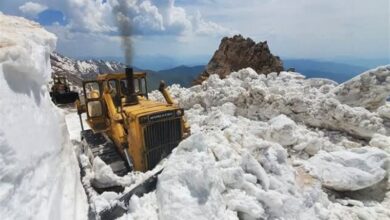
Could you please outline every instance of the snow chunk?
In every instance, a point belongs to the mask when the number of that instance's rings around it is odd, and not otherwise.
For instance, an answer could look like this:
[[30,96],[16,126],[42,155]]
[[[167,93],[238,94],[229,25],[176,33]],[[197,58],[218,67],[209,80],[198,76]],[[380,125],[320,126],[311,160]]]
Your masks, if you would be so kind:
[[297,128],[297,126],[294,121],[291,120],[291,119],[284,115],[280,115],[271,119],[268,123],[270,124],[270,129],[267,130],[267,135],[269,140],[274,141],[281,144],[285,146],[294,144],[297,142],[297,138],[295,132]]
[[390,119],[390,103],[387,102],[386,104],[380,107],[379,107],[377,111],[379,115],[383,118]]
[[385,151],[390,154],[390,137],[388,136],[383,135],[379,134],[374,134],[370,142],[369,143],[371,146],[376,147]]
[[365,72],[342,84],[337,87],[332,91],[336,96],[338,100],[343,103],[352,106],[361,106],[371,110],[376,109],[385,103],[390,95],[390,65],[386,66],[382,66],[372,70]]
[[223,206],[223,199],[221,194],[224,189],[220,175],[215,167],[215,162],[211,155],[207,151],[204,142],[204,137],[200,135],[193,135],[181,143],[181,148],[177,149],[176,153],[171,156],[167,162],[164,170],[159,177],[156,193],[159,206],[159,215],[160,219],[168,219],[172,220],[177,219],[227,219],[226,207]]
[[129,214],[131,214],[128,219],[133,220],[158,220],[158,209],[156,196],[155,192],[153,192],[146,194],[140,198],[136,196],[137,195],[133,196],[132,197],[129,204]]
[[389,161],[389,155],[383,151],[375,148],[364,147],[362,148],[352,149],[348,151],[338,151],[329,153],[322,151],[308,160],[307,164],[312,174],[320,179],[322,183],[325,187],[339,191],[351,191],[363,189],[371,186],[383,180],[386,176],[386,165]]
[[260,217],[264,217],[265,212],[260,202],[255,199],[257,198],[248,195],[244,192],[239,190],[232,190],[232,191],[225,195],[225,200],[227,200],[227,204],[229,208],[229,209],[233,210],[237,212],[244,213],[244,218],[242,219],[256,219]]

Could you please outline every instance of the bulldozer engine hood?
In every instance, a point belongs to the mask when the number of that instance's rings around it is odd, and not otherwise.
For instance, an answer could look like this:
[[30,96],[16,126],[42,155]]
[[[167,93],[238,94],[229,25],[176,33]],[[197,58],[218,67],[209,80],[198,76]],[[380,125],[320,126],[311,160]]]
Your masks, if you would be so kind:
[[[173,117],[177,116],[178,113],[180,117],[183,113],[183,110],[179,108],[175,105],[160,103],[148,100],[143,100],[141,99],[137,105],[127,106],[123,109],[125,113],[131,120],[135,120],[140,117],[145,116],[149,116],[148,119],[152,120],[156,120],[164,118]],[[180,110],[180,113],[176,112]]]

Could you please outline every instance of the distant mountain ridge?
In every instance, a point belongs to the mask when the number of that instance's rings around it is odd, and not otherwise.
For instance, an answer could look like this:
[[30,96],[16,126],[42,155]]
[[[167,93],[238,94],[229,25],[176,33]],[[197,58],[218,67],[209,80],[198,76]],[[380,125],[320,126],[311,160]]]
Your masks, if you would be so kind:
[[[303,74],[308,78],[326,78],[341,83],[352,78],[357,75],[365,71],[370,68],[334,62],[327,62],[305,59],[283,59],[284,69],[295,68],[295,71]],[[57,73],[66,72],[82,79],[88,79],[96,77],[97,74],[106,73],[124,72],[125,64],[115,61],[105,61],[101,59],[78,60],[67,57],[57,53],[53,53],[51,56],[51,61],[53,73]],[[157,71],[141,69],[136,67],[133,68],[137,71],[143,71],[147,72],[148,78],[148,82],[150,90],[157,89],[160,81],[164,80],[167,85],[175,84],[179,84],[184,87],[190,87],[192,83],[199,75],[205,69],[205,65],[189,66],[182,65],[173,68]]]
[[339,83],[344,82],[365,71],[369,69],[369,68],[361,66],[347,64],[334,62],[320,61],[305,59],[283,59],[283,62],[285,69],[294,68],[296,72],[298,72],[304,75],[308,78],[325,78],[333,80]]
[[[98,74],[107,73],[117,73],[124,72],[126,65],[116,61],[106,61],[99,59],[79,60],[67,57],[57,53],[52,53],[50,57],[53,74],[58,74],[65,73],[69,76],[76,76],[74,77],[67,77],[72,79],[76,77],[80,79],[79,81],[83,79],[94,79]],[[147,72],[149,89],[152,90],[157,89],[161,80],[165,81],[167,85],[178,83],[185,87],[191,86],[191,82],[197,77],[197,75],[203,71],[204,66],[200,65],[191,67],[187,66],[179,66],[171,69],[161,70],[162,71],[145,70],[135,67],[134,68],[135,71],[142,71]]]
[[115,61],[93,60],[79,60],[70,58],[54,52],[50,56],[51,64],[54,75],[63,72],[67,72],[80,77],[83,79],[94,78],[97,74],[106,73],[122,72],[126,66],[123,64]]

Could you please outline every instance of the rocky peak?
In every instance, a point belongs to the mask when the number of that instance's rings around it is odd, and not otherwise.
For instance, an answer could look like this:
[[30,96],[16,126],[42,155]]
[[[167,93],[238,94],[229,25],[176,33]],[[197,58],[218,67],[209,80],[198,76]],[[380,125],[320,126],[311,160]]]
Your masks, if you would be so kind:
[[244,37],[240,35],[236,35],[231,38],[225,37],[224,36],[218,49],[214,54],[203,73],[198,78],[195,82],[195,84],[199,84],[209,77],[212,74],[218,74],[222,78],[224,78],[233,71],[237,71],[243,68],[250,67],[260,74],[267,74],[271,72],[279,72],[283,70],[283,64],[279,57],[275,56],[270,52],[267,41],[256,43],[252,39]]

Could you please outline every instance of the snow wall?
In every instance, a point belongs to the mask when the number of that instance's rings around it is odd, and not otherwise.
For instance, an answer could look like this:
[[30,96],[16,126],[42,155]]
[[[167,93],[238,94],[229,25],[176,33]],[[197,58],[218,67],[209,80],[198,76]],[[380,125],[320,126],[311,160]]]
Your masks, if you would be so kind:
[[0,12],[0,123],[0,215],[2,219],[86,219],[88,207],[86,197],[80,181],[78,164],[67,133],[63,114],[52,104],[46,84],[50,78],[51,70],[49,56],[56,46],[56,37],[37,24],[22,18],[7,16]]
[[[186,111],[185,115],[191,126],[192,135],[180,143],[164,164],[164,170],[159,177],[156,191],[139,198],[133,197],[130,202],[129,219],[146,219],[175,219],[227,219],[231,220],[280,219],[329,219],[333,220],[378,219],[390,219],[390,182],[388,178],[390,167],[389,146],[388,103],[384,103],[382,97],[389,97],[390,66],[383,66],[366,72],[340,86],[327,79],[306,79],[301,74],[290,72],[272,73],[265,77],[248,68],[232,73],[224,79],[214,75],[200,85],[188,88],[173,85],[169,89],[174,98]],[[345,92],[338,92],[343,88],[349,88],[351,96],[361,87],[370,87],[368,91],[360,88],[360,98],[354,103],[349,99],[346,105],[341,97],[349,97]],[[160,93],[152,91],[151,99],[164,100]],[[368,109],[375,109],[379,106],[378,111]]]

